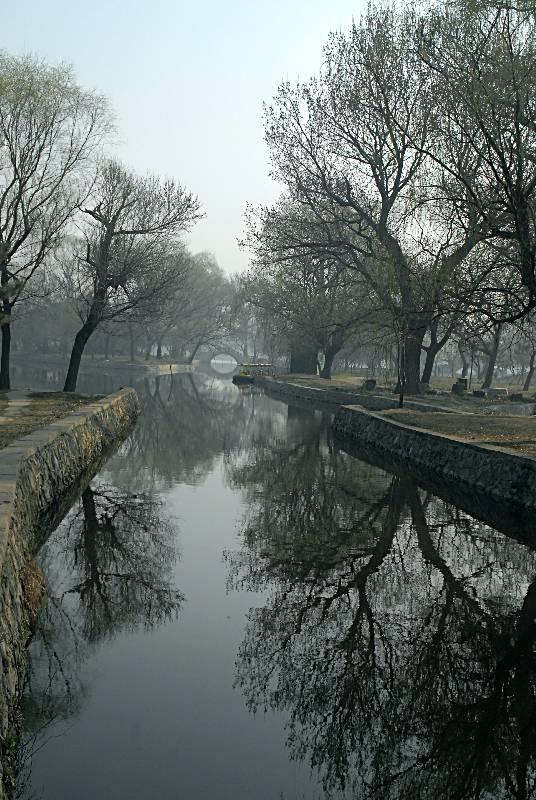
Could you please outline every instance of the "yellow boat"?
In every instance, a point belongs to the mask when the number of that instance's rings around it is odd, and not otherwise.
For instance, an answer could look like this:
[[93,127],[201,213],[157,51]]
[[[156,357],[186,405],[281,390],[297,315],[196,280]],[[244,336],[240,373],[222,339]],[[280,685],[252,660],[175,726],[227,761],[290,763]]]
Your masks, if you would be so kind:
[[239,372],[233,376],[232,380],[234,384],[240,384],[253,383],[256,377],[263,375],[274,375],[273,364],[257,363],[253,363],[251,364],[239,364]]

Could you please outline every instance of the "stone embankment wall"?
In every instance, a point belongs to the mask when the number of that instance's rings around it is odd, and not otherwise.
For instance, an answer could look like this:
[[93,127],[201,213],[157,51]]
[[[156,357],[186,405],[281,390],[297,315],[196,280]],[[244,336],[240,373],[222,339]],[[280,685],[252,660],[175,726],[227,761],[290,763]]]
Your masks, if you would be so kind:
[[[337,406],[358,404],[372,411],[379,411],[398,408],[399,404],[397,395],[392,396],[367,392],[352,392],[334,387],[324,388],[315,388],[262,376],[255,378],[255,384],[264,388],[268,393],[286,398],[295,398],[308,400],[317,405]],[[424,412],[435,412],[452,413],[452,409],[423,401],[405,400],[403,406]]]
[[139,413],[139,400],[134,389],[124,389],[99,401],[86,405],[68,416],[22,438],[0,451],[0,653],[2,661],[0,676],[0,800],[10,796],[14,777],[12,773],[20,723],[18,706],[23,685],[26,650],[44,590],[43,580],[32,558],[32,543],[43,538],[39,531],[54,515],[63,499],[86,471],[108,451],[125,437],[135,422]]
[[422,470],[424,474],[430,473],[485,493],[496,501],[508,502],[513,513],[536,509],[536,459],[506,449],[459,440],[439,433],[408,426],[358,407],[341,407],[334,418],[333,427],[338,435],[371,447],[378,453],[385,453],[412,467]]

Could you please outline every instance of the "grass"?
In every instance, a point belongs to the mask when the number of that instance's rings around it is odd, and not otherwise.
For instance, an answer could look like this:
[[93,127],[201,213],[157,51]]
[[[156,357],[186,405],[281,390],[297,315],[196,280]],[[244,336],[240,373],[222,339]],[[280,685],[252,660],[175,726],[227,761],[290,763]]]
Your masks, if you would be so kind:
[[[479,398],[474,396],[471,390],[460,396],[452,393],[451,388],[456,379],[449,377],[435,378],[431,388],[436,389],[438,394],[422,394],[414,397],[419,401],[463,412],[484,413],[491,406],[507,402],[497,398]],[[339,389],[349,391],[354,391],[360,389],[366,376],[346,373],[333,374],[332,380],[323,379],[318,376],[288,374],[275,376],[280,380],[320,389]],[[378,378],[378,384],[374,392],[392,394],[392,390],[395,384],[388,379],[384,381]],[[499,386],[508,386],[509,392],[521,392],[521,386],[517,384],[511,384],[498,380],[494,385]],[[524,392],[524,399],[528,402],[532,399],[531,392]],[[480,383],[473,382],[473,388],[478,388]]]
[[409,409],[392,409],[381,414],[403,424],[430,430],[467,441],[478,443],[510,448],[531,456],[536,456],[536,416],[527,416],[464,414],[433,412],[420,412]]
[[[17,407],[17,401],[10,407],[5,395],[0,395],[0,448],[4,448],[13,441],[30,433],[38,428],[45,426],[69,414],[82,406],[92,402],[93,398],[83,395],[58,392],[33,392],[28,395],[27,399],[30,403]],[[11,416],[11,409],[15,412]]]
[[[277,375],[278,379],[310,386],[315,386],[319,388],[332,387],[351,389],[360,388],[367,376],[363,374],[350,373],[335,373],[330,380],[311,375],[289,374]],[[430,387],[439,391],[451,392],[452,385],[457,381],[457,377],[445,376],[433,376]],[[493,386],[508,387],[510,393],[523,391],[522,385],[519,381],[519,376],[510,376],[506,378],[497,378],[494,382]],[[378,387],[392,389],[396,383],[396,378],[392,376],[384,377],[377,377]],[[471,391],[480,388],[482,381],[473,376]],[[536,391],[536,379],[533,385],[525,394],[530,395]]]

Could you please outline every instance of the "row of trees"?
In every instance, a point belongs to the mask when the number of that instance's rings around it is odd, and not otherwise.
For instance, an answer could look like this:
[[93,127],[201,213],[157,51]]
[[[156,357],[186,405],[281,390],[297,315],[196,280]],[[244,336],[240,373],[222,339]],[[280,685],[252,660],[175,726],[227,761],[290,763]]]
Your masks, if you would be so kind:
[[[199,354],[200,349],[213,351],[227,335],[232,286],[210,253],[192,254],[182,247],[168,266],[169,281],[161,283],[161,292],[147,284],[147,294],[132,298],[137,304],[110,302],[104,306],[99,325],[84,348],[86,354],[105,358],[122,357],[133,362],[140,358],[146,360],[153,356],[164,357],[190,362]],[[89,304],[93,298],[91,286],[86,294],[77,278],[78,261],[66,261],[44,297],[28,297],[19,310],[17,321],[17,334],[12,348],[16,356],[31,360],[33,356],[46,356],[51,367],[58,358],[62,362],[69,356],[75,336],[87,317]]]
[[536,301],[535,255],[536,107],[535,9],[529,4],[510,5],[463,0],[430,8],[372,5],[347,34],[332,34],[324,50],[322,70],[309,81],[294,86],[285,81],[265,113],[265,134],[276,179],[284,185],[284,194],[274,206],[248,209],[244,244],[252,253],[252,266],[243,286],[246,296],[285,338],[299,371],[315,371],[319,350],[323,355],[323,375],[329,378],[332,361],[353,336],[368,341],[390,338],[396,346],[398,365],[409,391],[418,392],[431,375],[436,356],[451,339],[487,338],[507,323],[523,320],[527,331]]
[[[107,153],[112,142],[113,118],[108,102],[103,97],[80,87],[68,67],[53,67],[32,57],[17,58],[1,53],[0,58],[0,322],[1,339],[0,389],[10,388],[10,362],[13,321],[18,317],[48,319],[50,327],[61,332],[61,350],[70,336],[70,358],[64,389],[74,391],[84,347],[99,328],[109,335],[120,332],[129,337],[131,354],[141,337],[149,351],[155,345],[161,352],[163,339],[193,357],[201,345],[209,344],[221,327],[229,302],[228,283],[212,258],[207,255],[192,256],[184,247],[183,236],[202,215],[197,197],[174,180],[137,175]],[[35,337],[40,331],[20,327],[21,336]]]

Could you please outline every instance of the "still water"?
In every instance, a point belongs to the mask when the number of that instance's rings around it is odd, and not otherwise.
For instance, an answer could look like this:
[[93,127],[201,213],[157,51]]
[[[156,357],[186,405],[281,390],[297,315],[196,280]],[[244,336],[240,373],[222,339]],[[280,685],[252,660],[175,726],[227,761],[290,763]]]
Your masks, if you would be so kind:
[[[491,528],[411,482],[348,455],[333,441],[326,413],[289,406],[258,393],[239,391],[225,377],[198,373],[136,382],[144,407],[138,426],[38,553],[50,592],[30,651],[21,770],[26,776],[25,798],[95,800],[299,800],[535,797],[536,711],[536,551]],[[81,381],[85,390],[110,391],[127,380],[102,376]]]

